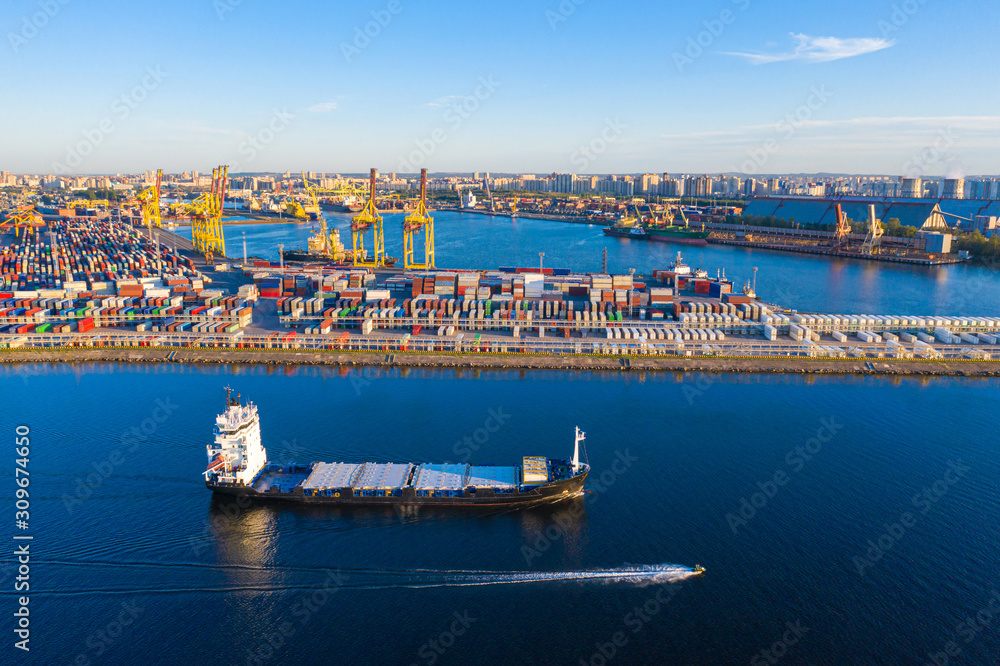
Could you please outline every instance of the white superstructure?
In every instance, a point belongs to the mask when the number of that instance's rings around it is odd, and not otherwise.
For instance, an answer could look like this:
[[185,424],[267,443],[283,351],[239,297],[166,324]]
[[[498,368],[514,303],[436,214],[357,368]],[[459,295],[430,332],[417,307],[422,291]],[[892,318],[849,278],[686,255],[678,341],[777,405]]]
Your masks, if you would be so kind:
[[213,477],[216,483],[243,485],[249,485],[266,463],[266,452],[261,442],[259,419],[256,406],[251,403],[243,405],[238,397],[232,400],[231,393],[227,388],[227,410],[217,417],[214,429],[215,440],[213,444],[207,446],[208,464],[205,474],[207,480]]

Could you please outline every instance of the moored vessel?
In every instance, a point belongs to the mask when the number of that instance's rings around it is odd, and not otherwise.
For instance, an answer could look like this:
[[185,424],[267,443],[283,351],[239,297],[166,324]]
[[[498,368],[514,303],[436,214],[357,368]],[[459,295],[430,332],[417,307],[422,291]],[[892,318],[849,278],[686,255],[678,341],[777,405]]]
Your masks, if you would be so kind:
[[572,459],[563,460],[526,455],[519,466],[415,463],[335,462],[292,463],[280,464],[269,462],[261,439],[258,409],[252,402],[244,404],[239,395],[233,398],[231,389],[226,389],[226,411],[216,418],[214,443],[207,446],[208,464],[204,474],[206,487],[216,493],[243,496],[263,500],[283,500],[307,503],[366,505],[451,505],[455,506],[510,505],[528,505],[560,500],[581,494],[591,466],[580,461],[580,446],[586,435],[577,428]]

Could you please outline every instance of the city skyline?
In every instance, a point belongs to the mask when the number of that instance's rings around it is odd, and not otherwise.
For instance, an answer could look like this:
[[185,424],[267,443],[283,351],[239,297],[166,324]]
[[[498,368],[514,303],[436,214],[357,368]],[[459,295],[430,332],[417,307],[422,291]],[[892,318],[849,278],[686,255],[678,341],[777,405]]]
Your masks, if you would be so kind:
[[[629,3],[610,6],[571,0],[540,5],[521,1],[474,9],[453,2],[433,8],[415,7],[401,0],[340,7],[301,2],[270,11],[236,0],[178,3],[154,22],[142,20],[125,3],[113,2],[99,15],[57,0],[51,6],[19,1],[6,9],[7,79],[26,98],[46,103],[12,105],[3,132],[7,170],[19,173],[99,174],[137,172],[159,167],[172,172],[230,164],[234,173],[306,170],[362,173],[373,165],[386,172],[413,173],[423,166],[441,174],[489,169],[498,173],[731,173],[755,177],[784,174],[830,174],[959,177],[994,173],[1000,116],[991,112],[1000,94],[979,84],[976,62],[990,62],[995,51],[989,30],[1000,10],[968,2],[843,2],[835,13],[787,2],[765,7],[739,0],[710,7]],[[94,49],[95,40],[111,41],[116,49]],[[949,46],[960,37],[962,53]]]

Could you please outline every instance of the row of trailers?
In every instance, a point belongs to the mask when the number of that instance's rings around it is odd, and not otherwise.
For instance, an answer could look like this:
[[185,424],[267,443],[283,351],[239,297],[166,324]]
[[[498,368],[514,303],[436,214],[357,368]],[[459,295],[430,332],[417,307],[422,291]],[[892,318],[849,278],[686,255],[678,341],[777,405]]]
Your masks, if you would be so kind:
[[[404,334],[400,336],[354,335],[344,332],[334,336],[299,335],[295,332],[274,332],[267,335],[246,335],[244,331],[228,334],[165,333],[151,335],[97,331],[85,334],[54,334],[0,335],[0,349],[91,348],[227,349],[378,352],[422,352],[534,354],[551,355],[747,356],[790,357],[915,358],[1000,360],[1000,350],[991,345],[931,344],[918,339],[909,344],[889,340],[878,343],[860,341],[856,344],[833,346],[808,340],[799,341],[785,340],[769,341],[751,338],[708,339],[706,331],[672,329],[657,329],[665,338],[637,335],[638,329],[630,331],[630,338],[542,338],[484,337],[480,334],[459,333],[452,337]],[[668,330],[673,331],[673,340],[665,337]]]

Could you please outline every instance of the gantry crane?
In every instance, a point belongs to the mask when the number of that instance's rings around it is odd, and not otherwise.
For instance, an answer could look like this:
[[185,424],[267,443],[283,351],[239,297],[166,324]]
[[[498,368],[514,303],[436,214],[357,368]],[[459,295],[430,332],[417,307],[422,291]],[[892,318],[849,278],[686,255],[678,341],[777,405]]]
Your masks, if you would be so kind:
[[[427,213],[426,200],[427,169],[421,169],[420,192],[420,197],[415,211],[404,219],[403,227],[404,249],[404,266],[405,270],[416,269],[435,269],[434,228],[433,218]],[[422,230],[425,232],[424,242],[425,254],[425,260],[421,263],[415,262],[415,240]]]
[[304,172],[301,172],[302,174],[303,187],[312,200],[312,205],[308,204],[300,208],[313,220],[319,219],[321,215],[320,209],[316,193],[316,189],[307,179]]
[[195,249],[203,254],[211,261],[215,251],[221,256],[225,256],[225,244],[221,220],[228,183],[228,166],[221,166],[214,169],[211,190],[198,196],[189,206],[192,214],[192,238]]
[[141,191],[137,196],[137,198],[141,205],[143,223],[147,228],[151,228],[152,226],[161,227],[160,196],[161,186],[163,173],[162,169],[158,169],[156,173],[155,184]]
[[[384,249],[383,219],[378,213],[376,206],[376,186],[377,170],[373,167],[370,171],[369,198],[363,210],[357,215],[352,218],[351,226],[353,245],[353,266],[378,268],[383,266],[385,254]],[[371,257],[367,256],[365,248],[364,238],[369,229],[373,229],[374,237]]]
[[833,247],[837,250],[843,249],[847,243],[847,237],[851,230],[850,224],[843,212],[841,204],[835,204],[836,223],[835,236]]
[[40,217],[34,207],[29,205],[20,205],[0,224],[0,231],[7,229],[13,229],[15,233],[15,238],[22,238],[21,229],[25,229],[23,236],[26,238],[29,232],[34,231]]
[[877,218],[874,205],[869,205],[869,227],[867,235],[861,250],[863,254],[875,255],[879,253],[881,245],[881,239],[884,233],[881,221]]

